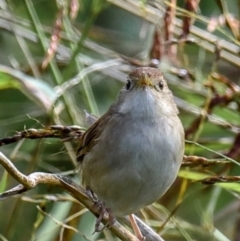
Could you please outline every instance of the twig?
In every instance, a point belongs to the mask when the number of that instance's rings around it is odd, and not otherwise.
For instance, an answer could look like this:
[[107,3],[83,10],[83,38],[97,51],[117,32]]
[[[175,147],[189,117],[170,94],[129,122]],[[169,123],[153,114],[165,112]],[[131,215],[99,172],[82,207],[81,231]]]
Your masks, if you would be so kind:
[[208,184],[212,185],[210,184],[221,183],[236,183],[240,182],[240,176],[211,176],[213,177],[205,178],[197,181],[204,183],[202,184]]
[[183,159],[183,161],[182,166],[186,166],[191,167],[199,166],[206,167],[218,164],[223,164],[223,165],[231,163],[232,162],[225,160],[227,159],[208,159],[203,157],[197,156],[187,156],[185,155]]
[[42,129],[32,129],[34,128],[27,129],[16,134],[10,137],[6,137],[2,139],[0,139],[0,146],[13,143],[25,138],[27,139],[31,139],[52,138],[58,138],[63,140],[64,141],[69,141],[73,139],[78,139],[83,133],[83,131],[81,127],[75,125],[71,126],[53,125]]

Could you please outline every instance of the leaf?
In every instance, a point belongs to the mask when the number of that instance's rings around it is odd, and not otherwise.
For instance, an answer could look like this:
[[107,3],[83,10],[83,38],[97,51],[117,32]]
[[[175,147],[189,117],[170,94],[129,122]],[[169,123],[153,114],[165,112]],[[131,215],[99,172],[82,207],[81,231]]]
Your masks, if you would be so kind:
[[0,90],[10,88],[16,88],[20,90],[26,97],[30,99],[42,109],[48,113],[51,109],[57,96],[54,90],[48,83],[43,80],[34,78],[25,74],[22,72],[11,68],[6,66],[0,65]]

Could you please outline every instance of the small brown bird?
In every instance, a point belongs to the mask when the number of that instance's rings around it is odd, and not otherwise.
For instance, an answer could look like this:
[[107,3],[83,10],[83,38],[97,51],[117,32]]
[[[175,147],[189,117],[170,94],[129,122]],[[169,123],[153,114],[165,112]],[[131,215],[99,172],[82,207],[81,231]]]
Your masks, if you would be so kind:
[[182,124],[178,116],[178,110],[174,102],[172,94],[167,85],[160,71],[154,68],[144,67],[135,70],[129,75],[125,86],[120,92],[116,101],[103,116],[99,119],[85,132],[80,141],[80,145],[77,156],[78,161],[81,163],[81,172],[84,185],[90,189],[102,202],[109,212],[115,217],[129,215],[134,230],[138,238],[142,241],[143,237],[137,226],[132,214],[138,211],[145,206],[150,204],[157,200],[165,193],[176,178],[183,158],[184,150],[184,132]]

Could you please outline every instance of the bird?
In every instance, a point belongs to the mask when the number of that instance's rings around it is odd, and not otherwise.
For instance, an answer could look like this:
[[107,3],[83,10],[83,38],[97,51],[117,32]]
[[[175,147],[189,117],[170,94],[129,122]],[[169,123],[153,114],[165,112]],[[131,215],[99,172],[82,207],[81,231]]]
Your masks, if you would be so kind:
[[159,69],[148,67],[140,67],[135,69],[128,75],[126,83],[119,93],[117,99],[110,107],[106,113],[92,124],[81,137],[77,153],[77,160],[80,164],[80,171],[83,185],[94,194],[103,205],[109,213],[109,217],[121,217],[129,215],[131,224],[136,235],[139,240],[145,240],[138,227],[133,215],[142,208],[158,200],[169,188],[176,178],[184,155],[184,131],[183,126],[178,116],[179,112],[167,83]]

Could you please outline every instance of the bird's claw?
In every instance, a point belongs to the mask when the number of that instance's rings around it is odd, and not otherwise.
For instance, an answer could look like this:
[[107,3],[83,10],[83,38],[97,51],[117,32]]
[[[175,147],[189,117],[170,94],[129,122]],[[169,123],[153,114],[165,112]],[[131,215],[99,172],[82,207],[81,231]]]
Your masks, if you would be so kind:
[[[99,212],[100,214],[98,218],[97,219],[95,226],[95,231],[93,232],[100,232],[104,230],[106,228],[111,228],[112,226],[115,222],[116,221],[110,210],[105,207],[104,203],[98,200],[98,201],[95,202],[95,205],[99,208]],[[108,214],[108,223],[102,227],[100,227],[105,214]]]
[[[98,216],[95,226],[94,234],[96,232],[100,232],[104,230],[106,228],[111,228],[113,224],[114,224],[116,220],[113,215],[112,216],[111,210],[106,208],[104,203],[98,199],[96,195],[91,189],[92,188],[87,187],[86,190],[86,192],[89,198],[94,202],[94,206],[98,208],[99,210],[99,218]],[[109,219],[107,224],[105,225],[101,225],[103,219],[105,214],[108,214]]]

